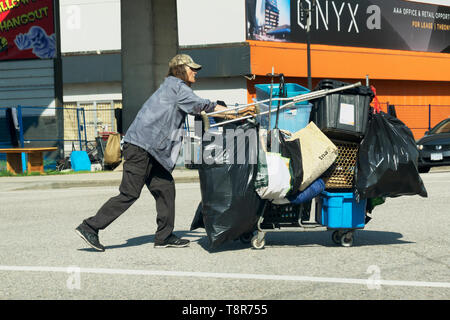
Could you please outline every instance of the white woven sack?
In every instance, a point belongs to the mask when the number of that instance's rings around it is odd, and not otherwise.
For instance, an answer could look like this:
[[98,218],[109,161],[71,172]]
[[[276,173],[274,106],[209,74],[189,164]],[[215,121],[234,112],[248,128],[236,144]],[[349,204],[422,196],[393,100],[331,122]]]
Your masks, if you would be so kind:
[[306,127],[292,134],[291,138],[287,140],[291,141],[296,139],[300,140],[302,163],[304,175],[302,183],[299,190],[302,191],[323,174],[333,163],[337,157],[338,148],[334,144],[315,124],[314,122],[310,122]]
[[283,157],[278,153],[265,152],[266,161],[267,163],[268,183],[267,187],[262,187],[256,190],[259,196],[263,199],[267,199],[271,200],[280,199],[284,198],[287,193],[291,188],[290,183],[291,176],[289,170],[289,159]]

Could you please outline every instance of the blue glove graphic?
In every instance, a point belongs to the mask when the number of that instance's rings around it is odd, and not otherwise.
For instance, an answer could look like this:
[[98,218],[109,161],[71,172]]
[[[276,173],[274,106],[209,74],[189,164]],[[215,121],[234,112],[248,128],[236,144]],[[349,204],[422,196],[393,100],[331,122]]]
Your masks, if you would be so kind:
[[24,34],[18,34],[14,41],[19,50],[25,50],[32,49],[33,54],[40,58],[56,58],[56,42],[55,35],[53,34],[49,36],[46,34],[45,30],[38,26],[34,26],[29,29],[28,33]]

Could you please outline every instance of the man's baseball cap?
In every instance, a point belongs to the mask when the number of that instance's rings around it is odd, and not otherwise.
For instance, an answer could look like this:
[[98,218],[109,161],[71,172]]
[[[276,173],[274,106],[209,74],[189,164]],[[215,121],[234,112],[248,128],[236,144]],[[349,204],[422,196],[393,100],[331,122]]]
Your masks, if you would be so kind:
[[178,54],[169,61],[169,66],[170,68],[178,65],[186,65],[194,69],[201,69],[202,66],[194,62],[192,58],[189,55],[185,54]]

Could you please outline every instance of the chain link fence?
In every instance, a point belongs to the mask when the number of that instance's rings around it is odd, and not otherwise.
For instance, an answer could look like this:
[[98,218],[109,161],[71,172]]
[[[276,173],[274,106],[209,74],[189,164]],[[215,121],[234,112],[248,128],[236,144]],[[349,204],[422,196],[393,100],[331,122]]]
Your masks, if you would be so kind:
[[[116,115],[117,109],[122,109],[122,101],[92,101],[90,102],[76,102],[64,104],[64,138],[65,142],[64,147],[66,154],[70,153],[73,149],[78,150],[83,150],[90,143],[95,143],[96,137],[105,136],[112,132],[117,132],[119,126]],[[78,143],[71,143],[75,140]]]
[[393,105],[388,102],[381,102],[382,111],[389,112],[389,109],[393,110],[398,118],[408,126],[413,133],[416,140],[421,138],[424,134],[442,120],[450,117],[450,105],[430,105],[432,104],[424,105]]

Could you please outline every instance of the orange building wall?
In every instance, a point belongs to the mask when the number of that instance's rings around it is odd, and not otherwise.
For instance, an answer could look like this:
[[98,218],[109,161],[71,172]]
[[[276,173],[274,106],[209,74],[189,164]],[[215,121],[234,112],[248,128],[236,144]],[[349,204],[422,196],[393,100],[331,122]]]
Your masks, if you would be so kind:
[[[450,54],[444,53],[433,53],[380,49],[316,45],[311,45],[311,62],[312,78],[333,78],[364,79],[368,74],[371,79],[438,81],[450,81]],[[306,61],[307,53],[305,44],[256,41],[248,41],[250,48],[251,73],[258,75],[263,75],[271,72],[273,66],[276,72],[282,72],[287,76],[300,77],[307,77],[307,66]]]
[[[321,79],[329,78],[354,83],[359,81],[365,84],[367,74],[371,85],[375,86],[378,98],[382,105],[382,110],[387,111],[387,103],[391,104],[396,106],[397,116],[411,128],[416,139],[422,137],[429,125],[433,126],[441,120],[450,116],[450,54],[401,51],[377,49],[340,47],[317,45],[311,45],[311,63],[312,83],[314,88]],[[286,82],[297,83],[307,88],[306,44],[300,44],[252,41],[248,41],[251,49],[251,69],[256,78],[247,82],[249,103],[255,96],[254,83],[270,83],[270,78],[263,75],[271,72],[273,67],[275,73],[284,73]]]

